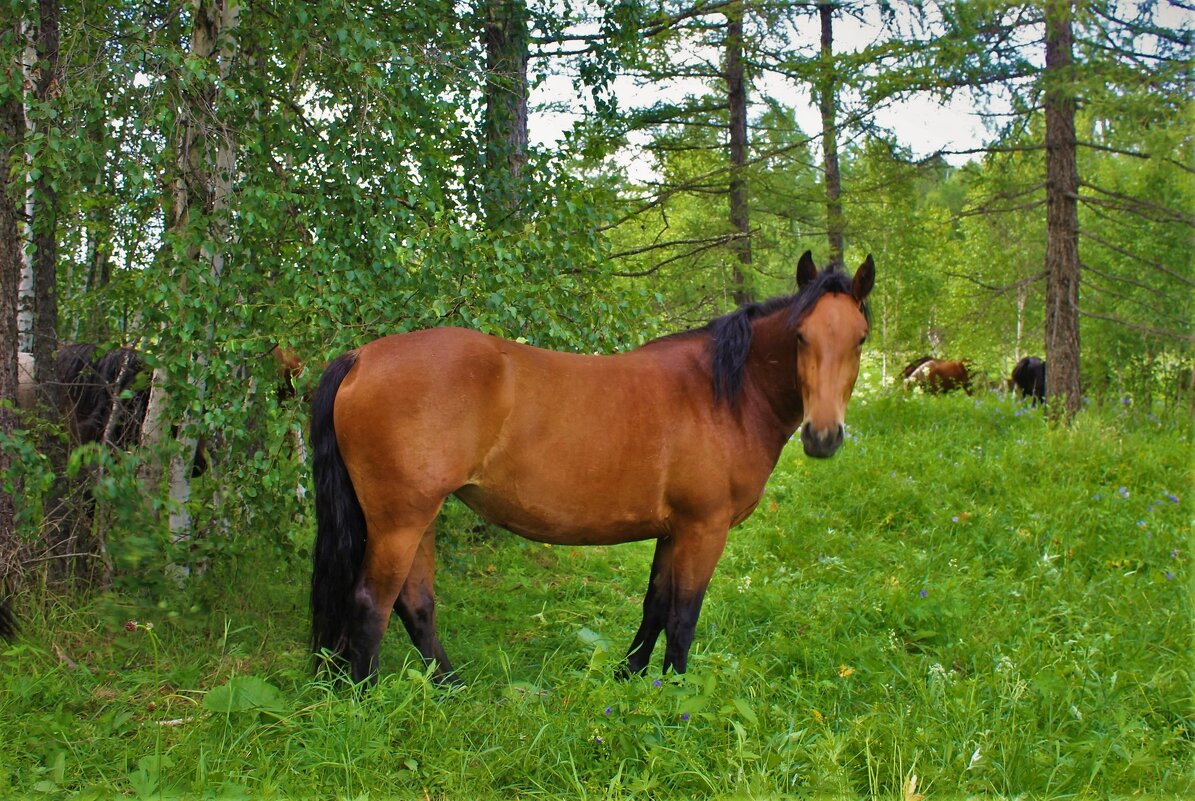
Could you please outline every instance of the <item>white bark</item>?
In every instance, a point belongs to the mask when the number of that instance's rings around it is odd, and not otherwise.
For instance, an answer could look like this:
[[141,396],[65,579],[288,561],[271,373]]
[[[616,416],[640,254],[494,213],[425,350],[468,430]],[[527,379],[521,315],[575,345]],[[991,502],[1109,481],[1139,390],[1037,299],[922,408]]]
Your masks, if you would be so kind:
[[[31,222],[35,218],[34,197],[34,183],[27,175],[25,182],[25,222],[21,225],[24,248],[18,294],[18,351],[32,353],[34,349],[35,288],[33,254],[33,234]],[[37,59],[33,25],[27,19],[20,22],[21,34],[26,42],[21,61],[22,77],[24,87],[32,87],[34,78],[32,72]],[[28,102],[25,102],[25,131],[32,134],[33,128],[28,117]],[[31,167],[30,157],[26,155],[27,168]]]

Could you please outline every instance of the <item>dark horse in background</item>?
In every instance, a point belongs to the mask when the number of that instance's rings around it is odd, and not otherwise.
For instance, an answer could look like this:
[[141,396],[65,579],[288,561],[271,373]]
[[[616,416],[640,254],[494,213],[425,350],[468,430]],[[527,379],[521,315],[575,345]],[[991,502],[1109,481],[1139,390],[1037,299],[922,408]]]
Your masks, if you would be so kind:
[[943,394],[960,388],[971,395],[971,378],[966,362],[958,360],[941,360],[926,356],[912,362],[902,371],[902,378],[905,386],[919,386],[926,392],[932,394]]
[[138,445],[148,405],[149,393],[148,373],[140,353],[133,348],[119,347],[97,356],[98,348],[93,344],[78,343],[65,345],[58,350],[55,365],[55,377],[60,387],[60,404],[74,445],[103,441],[121,450],[128,450]]
[[1046,362],[1035,356],[1028,356],[1021,359],[1012,370],[1010,381],[1010,389],[1015,388],[1022,398],[1031,397],[1034,405],[1044,402],[1046,393]]
[[667,635],[663,667],[684,673],[703,597],[731,528],[750,516],[785,445],[797,429],[807,455],[829,458],[843,442],[843,423],[868,329],[865,301],[875,280],[870,256],[853,276],[832,269],[819,273],[807,251],[798,264],[798,293],[741,308],[698,329],[657,339],[627,353],[599,356],[551,352],[464,329],[440,328],[387,337],[342,355],[326,368],[314,398],[312,428],[317,525],[312,582],[313,647],[358,681],[377,678],[379,644],[394,610],[417,648],[441,680],[456,680],[436,630],[434,591],[434,520],[447,496],[455,495],[487,520],[530,539],[546,543],[589,545],[657,540],[641,620],[620,676],[644,672],[661,630]]

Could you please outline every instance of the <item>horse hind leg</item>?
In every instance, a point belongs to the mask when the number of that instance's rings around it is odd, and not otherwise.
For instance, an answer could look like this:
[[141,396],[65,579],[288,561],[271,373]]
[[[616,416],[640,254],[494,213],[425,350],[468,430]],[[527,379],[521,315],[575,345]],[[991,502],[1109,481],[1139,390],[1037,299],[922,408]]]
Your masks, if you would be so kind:
[[460,680],[453,669],[437,633],[435,610],[434,579],[435,567],[435,526],[434,521],[426,529],[420,541],[410,570],[394,605],[394,610],[402,622],[414,645],[426,663],[434,666],[434,675],[438,682],[448,684],[461,684]]
[[659,636],[667,620],[671,594],[671,564],[673,551],[671,538],[662,537],[657,542],[646,593],[643,604],[643,618],[628,650],[624,664],[617,670],[616,678],[625,679],[645,672]]
[[351,624],[347,652],[351,679],[355,683],[376,681],[378,670],[378,655],[382,638],[387,628],[391,612],[395,607],[406,582],[419,555],[420,545],[431,518],[414,525],[407,524],[381,527],[369,522],[364,561],[354,591],[355,617]]

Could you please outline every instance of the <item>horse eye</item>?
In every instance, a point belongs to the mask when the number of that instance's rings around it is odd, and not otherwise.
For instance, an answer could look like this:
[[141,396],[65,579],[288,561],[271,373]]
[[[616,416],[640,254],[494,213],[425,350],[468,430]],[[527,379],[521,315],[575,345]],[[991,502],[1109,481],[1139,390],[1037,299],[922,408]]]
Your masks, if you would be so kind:
[[868,337],[868,335],[864,334],[859,341],[859,347],[862,347],[865,342],[867,341]]
[[796,336],[797,342],[799,346],[803,346],[807,344],[807,342],[803,334],[798,332]]

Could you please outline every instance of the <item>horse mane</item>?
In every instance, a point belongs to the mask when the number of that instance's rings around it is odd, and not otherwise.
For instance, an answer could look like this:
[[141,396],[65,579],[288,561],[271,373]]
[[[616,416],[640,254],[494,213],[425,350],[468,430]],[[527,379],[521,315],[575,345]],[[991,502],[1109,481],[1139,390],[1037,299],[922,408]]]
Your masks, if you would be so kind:
[[[736,406],[742,388],[743,377],[753,338],[753,321],[787,309],[786,324],[789,329],[795,329],[812,310],[820,298],[829,293],[852,294],[852,276],[833,268],[827,268],[793,294],[776,297],[765,301],[746,303],[734,311],[710,321],[703,326],[661,337],[646,344],[675,339],[707,336],[711,370],[712,387],[716,403],[724,401]],[[866,302],[862,306],[865,317],[870,321],[870,315]]]

